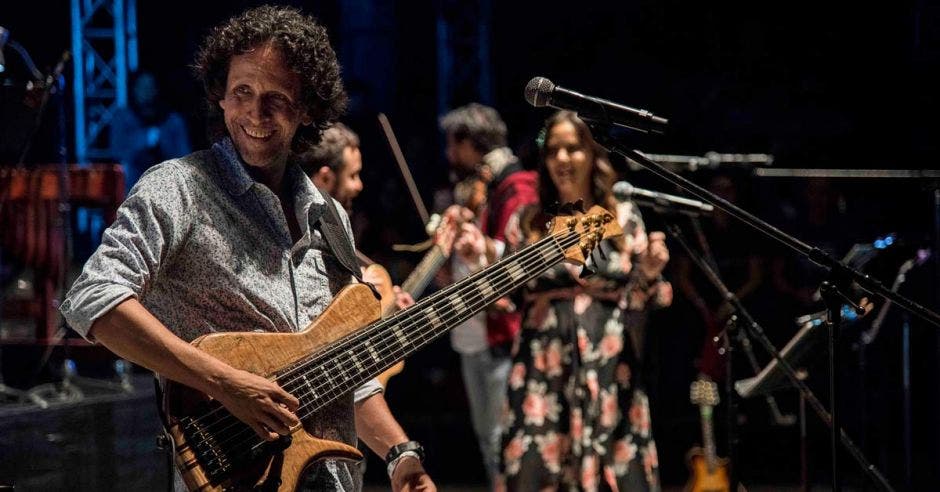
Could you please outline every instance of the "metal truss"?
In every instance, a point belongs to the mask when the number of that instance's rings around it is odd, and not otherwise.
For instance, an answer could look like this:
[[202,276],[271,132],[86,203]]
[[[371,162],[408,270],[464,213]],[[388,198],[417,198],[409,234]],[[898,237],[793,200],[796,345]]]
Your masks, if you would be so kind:
[[74,82],[73,81],[76,162],[81,163],[111,159],[107,131],[117,108],[127,104],[127,84],[128,74],[137,68],[136,0],[71,0],[71,22]]

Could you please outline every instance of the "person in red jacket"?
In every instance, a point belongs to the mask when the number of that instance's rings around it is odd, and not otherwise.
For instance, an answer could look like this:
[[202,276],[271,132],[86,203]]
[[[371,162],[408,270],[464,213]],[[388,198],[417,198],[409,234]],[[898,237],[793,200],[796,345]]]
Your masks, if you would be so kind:
[[[453,272],[455,280],[473,273],[502,255],[505,243],[504,231],[510,217],[522,207],[538,201],[536,172],[524,170],[519,161],[507,145],[507,128],[496,109],[475,103],[451,110],[440,121],[447,139],[446,153],[453,172],[461,182],[482,181],[486,183],[487,199],[476,212],[475,223],[466,223],[455,245]],[[462,372],[471,408],[471,416],[492,489],[503,490],[503,481],[499,475],[500,421],[506,397],[512,347],[521,325],[521,317],[513,302],[504,297],[485,312],[452,331],[451,340],[453,348],[461,355]],[[464,210],[465,215],[472,218],[474,213]]]

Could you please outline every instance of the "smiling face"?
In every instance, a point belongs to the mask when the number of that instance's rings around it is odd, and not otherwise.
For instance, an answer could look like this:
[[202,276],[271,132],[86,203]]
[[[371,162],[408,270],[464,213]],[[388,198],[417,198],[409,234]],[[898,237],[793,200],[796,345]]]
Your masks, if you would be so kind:
[[550,128],[546,141],[545,156],[545,163],[549,174],[558,191],[558,197],[563,202],[572,202],[578,199],[584,199],[586,203],[591,201],[591,173],[594,157],[591,151],[579,136],[576,127],[571,122],[563,120]]
[[225,93],[225,97],[219,102],[224,114],[225,125],[237,151],[246,164],[256,171],[266,175],[279,175],[283,171],[295,132],[301,124],[310,125],[311,119],[300,102],[301,79],[298,75],[289,71],[279,49],[270,43],[265,43],[243,54],[233,56],[230,61]]

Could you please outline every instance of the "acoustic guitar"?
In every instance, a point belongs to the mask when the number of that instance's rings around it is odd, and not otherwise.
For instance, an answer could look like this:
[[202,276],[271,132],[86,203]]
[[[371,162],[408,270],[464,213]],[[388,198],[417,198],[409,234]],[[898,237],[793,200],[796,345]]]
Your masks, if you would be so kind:
[[692,383],[690,390],[690,397],[692,404],[699,406],[702,431],[703,448],[694,448],[686,455],[691,475],[685,490],[689,492],[729,492],[730,488],[727,467],[727,460],[717,457],[712,421],[712,409],[720,402],[716,383],[707,378],[703,377]]
[[[623,233],[613,214],[596,205],[586,213],[575,213],[581,206],[568,204],[549,224],[550,233],[543,239],[383,320],[380,307],[368,285],[354,284],[343,288],[321,315],[300,333],[231,332],[210,334],[193,341],[193,345],[235,367],[270,378],[301,401],[296,414],[304,421],[326,406],[443,335],[496,300],[564,260],[582,265],[600,241]],[[189,491],[212,491],[256,489],[294,491],[306,467],[320,459],[362,459],[361,453],[354,447],[312,435],[302,424],[292,434],[268,443],[219,404],[200,392],[179,383],[168,382],[164,395],[165,426],[173,446],[175,463]]]

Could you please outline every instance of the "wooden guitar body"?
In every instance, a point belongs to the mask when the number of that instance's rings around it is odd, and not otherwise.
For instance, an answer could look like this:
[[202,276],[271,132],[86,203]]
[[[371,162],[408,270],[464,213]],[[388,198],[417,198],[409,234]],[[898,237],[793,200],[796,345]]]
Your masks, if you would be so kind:
[[704,451],[700,448],[696,447],[689,451],[687,458],[687,463],[690,470],[690,479],[684,490],[687,492],[730,492],[730,483],[727,468],[727,459],[717,458],[714,468],[710,471]]
[[[256,489],[294,491],[304,469],[317,460],[330,458],[358,460],[363,457],[356,448],[339,442],[320,439],[310,434],[302,427],[295,431],[288,442],[283,438],[271,447],[288,445],[285,450],[270,452],[246,466],[237,469],[221,482],[213,482],[197,457],[196,451],[189,441],[193,434],[186,436],[180,419],[204,413],[211,403],[206,396],[185,386],[168,381],[164,396],[164,407],[167,418],[167,428],[173,442],[176,465],[189,489],[195,491],[249,490]],[[211,334],[195,340],[193,345],[235,367],[263,376],[270,376],[346,335],[366,326],[380,317],[380,305],[369,288],[361,283],[345,287],[323,313],[303,331],[296,333],[272,333],[238,332]]]
[[690,471],[690,478],[685,490],[689,492],[730,492],[730,483],[728,473],[728,460],[717,456],[712,421],[712,410],[720,401],[717,385],[705,375],[701,375],[690,387],[690,399],[693,404],[699,407],[702,430],[703,447],[694,447],[687,455],[687,461]]
[[[297,413],[304,425],[292,430],[292,434],[272,442],[263,441],[250,427],[237,419],[218,402],[185,386],[168,382],[164,392],[163,410],[166,429],[173,443],[175,463],[189,491],[258,490],[294,491],[310,463],[325,458],[357,460],[363,457],[355,447],[310,434],[308,426],[319,411],[443,335],[485,307],[563,260],[581,264],[602,239],[623,233],[610,213],[598,206],[579,216],[555,217],[551,235],[383,320],[382,310],[371,289],[362,283],[344,287],[322,314],[303,331],[296,333],[231,332],[207,335],[194,341],[193,345],[235,367],[273,380],[300,401]],[[421,270],[431,272],[447,257],[435,250]]]

